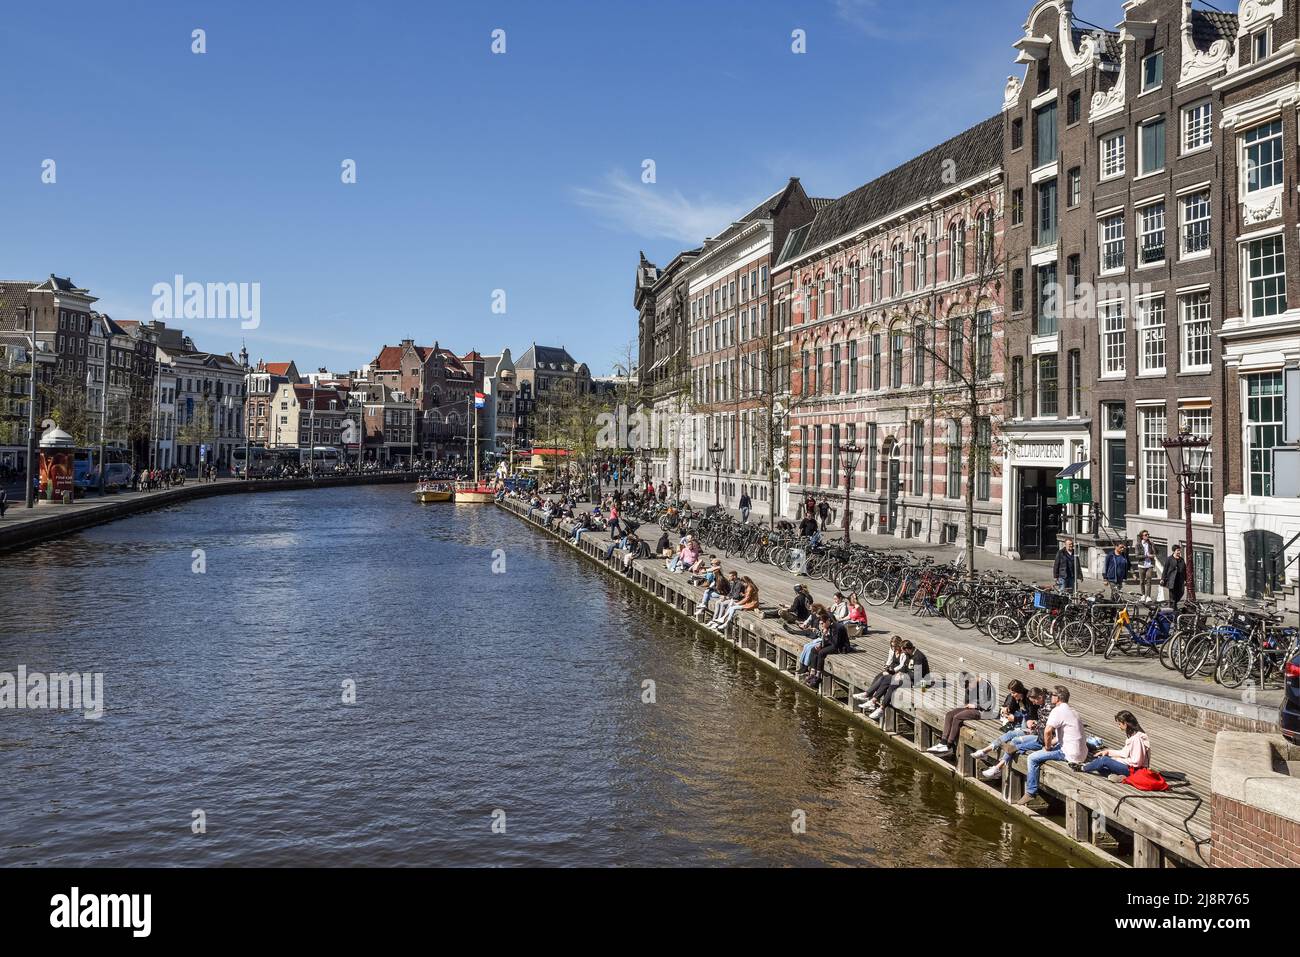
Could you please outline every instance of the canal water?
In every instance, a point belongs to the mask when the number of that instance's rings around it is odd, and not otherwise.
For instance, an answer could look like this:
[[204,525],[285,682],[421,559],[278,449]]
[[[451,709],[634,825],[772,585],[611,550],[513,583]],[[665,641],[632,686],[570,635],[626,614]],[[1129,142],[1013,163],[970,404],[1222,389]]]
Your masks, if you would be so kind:
[[0,555],[0,672],[103,674],[103,717],[53,710],[0,710],[0,865],[899,865],[1036,866],[1069,864],[1062,851],[758,667],[688,626],[557,543],[491,506],[414,505],[404,488],[374,486],[213,498],[134,517],[22,552]]

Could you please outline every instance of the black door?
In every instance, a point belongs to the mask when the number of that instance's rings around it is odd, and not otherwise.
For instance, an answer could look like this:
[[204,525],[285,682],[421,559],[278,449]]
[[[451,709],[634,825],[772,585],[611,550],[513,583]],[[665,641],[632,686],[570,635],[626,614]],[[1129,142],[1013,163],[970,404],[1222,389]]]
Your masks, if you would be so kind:
[[1018,549],[1021,559],[1047,559],[1053,557],[1057,549],[1057,538],[1060,530],[1061,510],[1055,499],[1054,471],[1047,469],[1020,469]]
[[1269,591],[1279,588],[1283,585],[1283,576],[1277,574],[1278,568],[1285,559],[1275,560],[1274,556],[1280,551],[1284,543],[1280,535],[1267,530],[1257,529],[1248,531],[1243,536],[1244,544],[1247,597],[1257,599],[1266,597]]
[[898,503],[901,487],[901,462],[896,458],[891,457],[889,462],[888,481],[888,522],[887,531],[891,534],[895,532],[897,524]]
[[1127,508],[1126,464],[1126,443],[1124,439],[1112,439],[1108,441],[1107,459],[1108,463],[1107,480],[1106,523],[1113,528],[1124,528]]

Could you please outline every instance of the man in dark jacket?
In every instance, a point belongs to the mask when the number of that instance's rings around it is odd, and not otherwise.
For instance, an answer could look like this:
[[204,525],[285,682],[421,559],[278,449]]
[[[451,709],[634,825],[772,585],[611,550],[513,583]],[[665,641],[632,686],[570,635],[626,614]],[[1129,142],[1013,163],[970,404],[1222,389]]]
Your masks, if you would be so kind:
[[1177,607],[1183,596],[1186,587],[1187,573],[1186,565],[1182,555],[1182,546],[1174,546],[1168,559],[1165,564],[1160,584],[1168,590],[1171,603],[1176,611]]
[[1109,583],[1116,594],[1121,591],[1127,576],[1129,565],[1129,561],[1126,554],[1126,547],[1124,543],[1118,543],[1106,560],[1103,575],[1104,579]]
[[1076,579],[1076,564],[1073,538],[1066,538],[1061,549],[1057,553],[1053,569],[1053,578],[1060,589],[1066,592],[1071,592],[1075,589]]

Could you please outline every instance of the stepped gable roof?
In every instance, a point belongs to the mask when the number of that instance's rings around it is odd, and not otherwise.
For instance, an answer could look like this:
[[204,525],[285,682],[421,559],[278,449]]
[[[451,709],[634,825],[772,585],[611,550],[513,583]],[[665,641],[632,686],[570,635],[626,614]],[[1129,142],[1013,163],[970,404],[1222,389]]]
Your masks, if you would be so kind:
[[803,241],[803,249],[814,249],[888,216],[891,212],[907,208],[924,198],[949,190],[951,185],[943,181],[947,160],[958,162],[958,179],[968,179],[980,172],[998,168],[1002,161],[1003,130],[1001,114],[989,118],[873,180],[837,200],[817,213]]

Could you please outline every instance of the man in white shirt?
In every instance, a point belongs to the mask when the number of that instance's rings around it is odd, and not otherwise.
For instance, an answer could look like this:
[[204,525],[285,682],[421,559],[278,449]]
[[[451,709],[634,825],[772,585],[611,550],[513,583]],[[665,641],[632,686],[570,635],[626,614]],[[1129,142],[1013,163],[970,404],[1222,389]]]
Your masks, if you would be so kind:
[[1032,803],[1037,795],[1042,764],[1049,761],[1063,761],[1079,765],[1088,759],[1088,751],[1082,719],[1074,709],[1069,706],[1070,693],[1067,687],[1057,685],[1052,691],[1052,709],[1047,720],[1044,735],[1044,749],[1029,755],[1026,793],[1017,803],[1022,805]]

